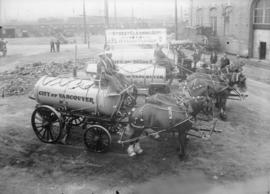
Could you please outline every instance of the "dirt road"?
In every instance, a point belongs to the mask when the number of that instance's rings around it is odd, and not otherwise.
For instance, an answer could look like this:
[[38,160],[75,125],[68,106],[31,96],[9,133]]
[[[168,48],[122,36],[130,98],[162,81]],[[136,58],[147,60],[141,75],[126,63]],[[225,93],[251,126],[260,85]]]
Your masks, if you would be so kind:
[[[268,181],[268,176],[270,168],[270,147],[269,136],[270,117],[269,113],[270,107],[270,85],[249,79],[248,84],[249,97],[244,101],[228,101],[228,122],[219,121],[217,127],[224,131],[220,134],[216,134],[208,141],[192,138],[187,146],[188,158],[184,161],[179,161],[176,152],[175,139],[169,134],[163,134],[160,140],[145,139],[142,143],[145,153],[139,157],[128,158],[125,151],[118,143],[113,144],[110,152],[103,154],[96,154],[87,152],[82,143],[82,130],[76,128],[72,129],[71,145],[66,146],[60,145],[50,145],[42,143],[36,138],[30,124],[31,115],[35,105],[34,101],[27,98],[27,95],[4,98],[0,98],[0,189],[1,193],[23,193],[27,194],[36,193],[53,193],[58,194],[93,193],[98,194],[113,193],[117,190],[122,193],[208,193],[267,193]],[[41,53],[17,58],[18,61],[42,58],[51,54]],[[63,58],[69,56],[69,50],[65,55],[63,51]],[[8,65],[0,64],[3,68]]]

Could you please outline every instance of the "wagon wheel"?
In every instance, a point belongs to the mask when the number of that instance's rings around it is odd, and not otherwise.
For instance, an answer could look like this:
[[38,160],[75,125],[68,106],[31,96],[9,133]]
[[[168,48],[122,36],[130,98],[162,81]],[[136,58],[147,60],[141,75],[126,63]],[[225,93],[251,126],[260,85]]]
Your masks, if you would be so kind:
[[71,118],[70,123],[72,126],[78,126],[82,124],[85,120],[85,117],[83,116],[75,116]]
[[52,108],[48,106],[41,106],[36,109],[33,113],[31,119],[31,123],[34,131],[36,135],[42,142],[47,143],[53,143],[57,142],[61,135],[63,127],[63,123],[61,115],[56,111]]
[[101,153],[102,152],[106,152],[108,149],[111,143],[111,136],[109,132],[103,127],[99,125],[93,125],[86,129],[85,133],[84,134],[84,142],[86,146],[90,151],[95,152]]

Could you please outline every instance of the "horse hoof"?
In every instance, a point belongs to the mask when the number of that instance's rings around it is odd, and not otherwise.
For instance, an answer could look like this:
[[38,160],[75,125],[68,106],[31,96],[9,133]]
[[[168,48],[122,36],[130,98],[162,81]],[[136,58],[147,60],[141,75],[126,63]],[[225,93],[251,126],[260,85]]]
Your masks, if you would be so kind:
[[179,154],[178,156],[180,160],[180,161],[184,161],[185,157],[185,155],[183,154]]
[[226,121],[227,119],[227,115],[225,114],[220,114],[220,116],[221,120]]
[[63,145],[70,145],[67,141],[68,136],[66,135],[61,139],[60,138],[59,143]]
[[143,152],[143,150],[141,149],[139,150],[137,150],[136,153],[138,154],[142,154]]
[[153,139],[159,139],[160,137],[160,135],[159,134],[155,134],[153,137],[155,138]]
[[129,157],[133,157],[137,154],[136,153],[134,149],[134,145],[130,145],[127,150],[127,151]]
[[180,161],[186,161],[187,157],[187,155],[183,154],[179,154],[178,156]]
[[137,156],[136,155],[135,151],[134,153],[129,153],[128,156],[131,157]]

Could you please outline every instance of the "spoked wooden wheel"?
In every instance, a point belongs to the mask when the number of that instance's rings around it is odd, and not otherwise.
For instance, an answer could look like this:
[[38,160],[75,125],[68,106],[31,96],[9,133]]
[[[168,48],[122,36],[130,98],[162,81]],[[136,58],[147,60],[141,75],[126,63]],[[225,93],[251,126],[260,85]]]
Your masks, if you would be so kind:
[[86,146],[90,151],[99,153],[108,151],[109,147],[111,143],[111,136],[109,132],[103,127],[99,125],[93,125],[86,129],[85,133],[84,134],[84,142]]
[[62,130],[63,126],[63,122],[60,114],[51,107],[47,106],[43,106],[39,107],[33,112],[31,120],[32,126],[34,131],[36,135],[42,142],[47,143],[53,143],[57,142],[61,135]]

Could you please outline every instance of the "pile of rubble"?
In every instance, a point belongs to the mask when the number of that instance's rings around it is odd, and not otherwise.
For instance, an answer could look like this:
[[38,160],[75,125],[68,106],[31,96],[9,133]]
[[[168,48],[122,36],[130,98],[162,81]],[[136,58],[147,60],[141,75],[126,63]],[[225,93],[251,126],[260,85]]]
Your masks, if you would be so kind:
[[[70,61],[68,61],[64,63],[57,63],[53,62],[46,64],[47,63],[38,62],[31,64],[27,64],[20,67],[16,67],[16,70],[1,72],[0,75],[0,86],[1,96],[4,97],[6,96],[21,95],[29,93],[38,79],[44,75],[55,76],[72,73],[74,66],[74,62]],[[88,59],[81,59],[77,61],[77,68],[80,69],[84,68],[86,60]]]

